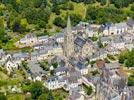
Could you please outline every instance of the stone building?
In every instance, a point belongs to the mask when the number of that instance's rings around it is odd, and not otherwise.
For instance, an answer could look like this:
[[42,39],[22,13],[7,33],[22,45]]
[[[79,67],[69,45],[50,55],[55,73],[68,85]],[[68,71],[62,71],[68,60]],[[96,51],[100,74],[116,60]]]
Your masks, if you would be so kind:
[[70,17],[68,17],[67,27],[66,32],[64,36],[64,56],[68,58],[69,57],[71,57],[74,53],[74,37],[71,30],[71,26]]

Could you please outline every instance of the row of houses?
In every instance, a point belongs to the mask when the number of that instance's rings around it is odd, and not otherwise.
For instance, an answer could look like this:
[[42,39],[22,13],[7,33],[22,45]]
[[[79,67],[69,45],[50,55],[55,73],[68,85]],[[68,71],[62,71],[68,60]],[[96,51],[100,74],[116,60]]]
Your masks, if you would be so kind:
[[126,22],[120,22],[122,23],[109,24],[111,23],[107,24],[101,25],[100,29],[104,36],[117,35],[122,35],[122,33],[127,32],[127,31],[131,33],[134,32],[133,29],[134,31],[134,20],[130,19]]

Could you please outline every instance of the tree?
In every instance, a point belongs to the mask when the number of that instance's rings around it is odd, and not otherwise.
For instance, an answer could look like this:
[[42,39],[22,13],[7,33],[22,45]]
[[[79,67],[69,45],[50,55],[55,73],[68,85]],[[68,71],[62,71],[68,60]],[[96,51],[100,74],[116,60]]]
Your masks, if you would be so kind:
[[60,9],[58,5],[53,5],[52,8],[52,13],[53,11],[56,15],[60,15]]
[[131,53],[130,51],[127,59],[125,63],[126,66],[129,67],[134,67],[134,50],[131,51]]
[[71,14],[70,17],[71,21],[73,26],[77,25],[82,19],[82,18],[83,17],[78,14]]
[[21,26],[26,28],[28,24],[28,23],[26,18],[22,18],[24,19],[21,19],[20,24]]
[[56,17],[54,21],[53,22],[54,25],[64,28],[66,25],[64,20],[60,17]]
[[128,77],[128,86],[134,86],[134,73]]
[[7,100],[7,97],[3,94],[0,93],[0,100]]
[[108,0],[96,0],[102,4],[100,5],[106,5],[107,1]]
[[47,92],[46,94],[44,93],[40,95],[38,99],[39,100],[46,100],[47,98]]
[[58,62],[53,62],[52,65],[55,69],[56,68],[58,67]]
[[1,16],[0,18],[0,39],[1,41],[4,35],[5,35],[4,32],[5,32],[4,25],[4,20]]
[[119,58],[119,63],[124,64],[125,60],[126,60],[124,56],[122,55],[120,55]]
[[32,98],[36,100],[37,100],[38,97],[42,94],[43,88],[42,89],[43,86],[41,82],[35,81],[37,82],[32,83],[30,90],[31,94],[32,94]]
[[47,100],[54,100],[54,98],[51,91],[49,91],[47,98]]
[[90,87],[92,86],[88,87],[87,91],[87,95],[91,95],[92,91],[92,87]]
[[131,6],[131,10],[134,11],[134,2]]

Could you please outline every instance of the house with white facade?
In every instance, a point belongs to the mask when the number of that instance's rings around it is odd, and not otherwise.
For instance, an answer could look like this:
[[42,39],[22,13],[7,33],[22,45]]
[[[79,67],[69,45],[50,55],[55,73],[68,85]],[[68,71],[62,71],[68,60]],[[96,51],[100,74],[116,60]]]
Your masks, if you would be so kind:
[[64,78],[60,78],[57,76],[52,76],[51,78],[50,76],[46,82],[44,82],[44,86],[48,88],[50,90],[54,90],[60,88],[61,88],[65,85],[63,84],[66,84],[66,80]]
[[72,64],[76,70],[80,72],[82,74],[80,75],[84,75],[88,74],[88,69],[83,62],[77,61],[73,61]]
[[57,33],[55,36],[56,40],[56,42],[61,43],[65,42],[64,41],[64,32],[59,32],[61,33]]
[[128,25],[124,22],[120,22],[122,23],[110,24],[106,24],[101,26],[101,28],[103,35],[107,36],[114,35],[120,35],[126,31],[128,30]]
[[16,71],[18,69],[19,65],[19,64],[14,61],[10,58],[8,59],[7,60],[4,65],[6,69],[8,72],[9,75],[10,73]]
[[38,43],[38,41],[37,36],[33,33],[29,33],[31,34],[27,34],[24,38],[20,39],[21,40],[17,42],[17,46],[19,46],[22,47],[20,46],[24,47],[28,46],[32,46]]

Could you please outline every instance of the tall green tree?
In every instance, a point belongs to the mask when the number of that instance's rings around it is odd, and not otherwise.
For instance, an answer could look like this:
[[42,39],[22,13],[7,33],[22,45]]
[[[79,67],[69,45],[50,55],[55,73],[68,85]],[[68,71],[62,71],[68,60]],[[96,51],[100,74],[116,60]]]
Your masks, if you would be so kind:
[[47,98],[47,100],[54,100],[54,98],[51,91],[49,91]]
[[43,86],[41,82],[35,81],[37,82],[32,83],[30,90],[31,94],[32,94],[32,98],[36,100],[37,100],[40,95],[41,95],[43,90]]
[[7,97],[3,94],[0,93],[0,100],[7,100]]

